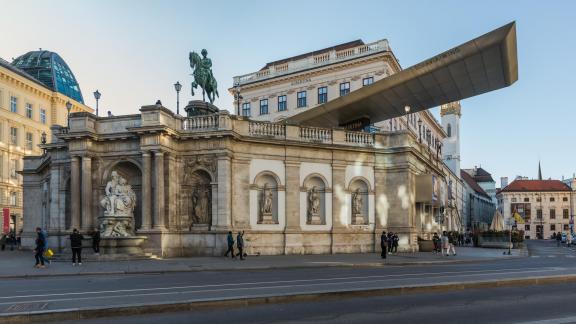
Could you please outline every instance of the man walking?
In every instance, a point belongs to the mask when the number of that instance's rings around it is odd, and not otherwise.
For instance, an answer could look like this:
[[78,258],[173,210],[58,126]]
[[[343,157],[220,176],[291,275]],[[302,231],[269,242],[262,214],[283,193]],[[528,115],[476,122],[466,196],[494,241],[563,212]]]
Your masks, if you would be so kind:
[[231,258],[233,259],[235,258],[234,249],[234,240],[232,231],[229,231],[227,237],[227,241],[228,249],[225,254],[225,257],[227,257],[230,252],[231,254]]
[[387,244],[388,239],[385,231],[384,230],[381,236],[381,241],[380,243],[382,252],[381,253],[381,257],[382,259],[386,259],[387,255]]
[[94,253],[97,255],[99,255],[99,247],[101,238],[100,233],[100,231],[96,228],[92,234],[92,242]]
[[44,236],[42,235],[40,227],[36,229],[37,233],[37,237],[35,243],[35,260],[36,262],[34,267],[37,268],[45,268],[44,258],[43,257],[45,244],[44,240]]
[[82,264],[81,255],[82,249],[82,245],[83,235],[79,233],[77,229],[73,229],[73,233],[70,235],[70,239],[72,252],[72,256],[73,266],[79,265],[80,267]]
[[243,250],[244,246],[244,242],[243,237],[244,231],[238,233],[236,240],[237,247],[239,251],[240,259],[240,260],[244,260],[244,254]]
[[557,247],[560,247],[561,242],[562,238],[562,236],[560,232],[558,232],[557,236],[556,234]]

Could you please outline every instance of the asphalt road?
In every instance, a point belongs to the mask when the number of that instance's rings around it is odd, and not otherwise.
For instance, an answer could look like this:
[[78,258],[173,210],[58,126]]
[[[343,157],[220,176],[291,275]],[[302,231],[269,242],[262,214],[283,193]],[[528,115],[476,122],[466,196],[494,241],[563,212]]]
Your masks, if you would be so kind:
[[[9,279],[1,280],[0,301],[0,314],[47,310],[60,310],[74,308],[103,307],[123,305],[145,304],[261,296],[272,296],[280,294],[294,294],[349,290],[358,290],[426,284],[464,282],[568,274],[576,274],[576,252],[567,248],[558,248],[549,242],[537,242],[532,245],[532,257],[478,263],[401,267],[397,266],[378,268],[333,268],[293,269],[262,271],[214,271],[149,275],[137,275],[66,277],[59,277],[28,279]],[[311,311],[324,310],[319,315],[332,313],[314,303],[314,308],[307,304]],[[402,300],[413,296],[380,297],[375,300],[391,298]],[[407,307],[409,302],[396,305]],[[332,306],[338,308],[338,304]]]

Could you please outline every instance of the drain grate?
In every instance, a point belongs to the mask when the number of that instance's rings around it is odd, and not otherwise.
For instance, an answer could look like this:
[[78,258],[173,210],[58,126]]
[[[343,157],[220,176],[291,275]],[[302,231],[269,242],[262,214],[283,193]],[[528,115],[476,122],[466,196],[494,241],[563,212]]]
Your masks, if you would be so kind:
[[45,310],[48,305],[48,303],[21,303],[19,304],[14,304],[10,306],[6,309],[6,312],[27,312]]

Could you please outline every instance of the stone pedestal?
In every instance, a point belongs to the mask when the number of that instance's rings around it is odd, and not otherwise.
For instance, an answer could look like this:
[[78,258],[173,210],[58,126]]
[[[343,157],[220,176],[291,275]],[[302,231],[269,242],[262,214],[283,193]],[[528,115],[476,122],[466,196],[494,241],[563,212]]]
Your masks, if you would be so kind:
[[260,224],[277,224],[277,223],[274,219],[272,213],[264,213],[261,215],[261,219]]
[[143,244],[148,237],[142,236],[131,236],[129,237],[102,237],[100,242],[100,246],[101,254],[108,255],[111,257],[118,256],[119,258],[127,256],[143,256],[144,254],[142,248]]
[[104,216],[98,217],[98,222],[100,225],[100,232],[102,237],[109,237],[113,238],[118,237],[129,237],[134,235],[134,218],[131,216],[108,216]]
[[309,219],[309,224],[312,225],[321,225],[322,223],[322,221],[319,214],[310,214]]
[[365,225],[365,219],[363,214],[353,214],[352,217],[352,224],[357,225]]

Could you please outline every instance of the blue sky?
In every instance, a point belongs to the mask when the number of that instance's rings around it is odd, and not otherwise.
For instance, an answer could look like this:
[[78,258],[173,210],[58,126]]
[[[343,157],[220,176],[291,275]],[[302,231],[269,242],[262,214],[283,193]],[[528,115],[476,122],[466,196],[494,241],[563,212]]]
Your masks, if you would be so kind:
[[111,110],[115,114],[137,113],[140,106],[153,103],[160,98],[166,107],[175,109],[174,83],[179,80],[184,85],[180,102],[190,101],[190,71],[187,52],[208,49],[219,84],[220,99],[215,103],[222,108],[231,109],[232,99],[226,90],[232,85],[232,76],[256,71],[267,62],[360,38],[367,42],[386,38],[404,68],[512,21],[517,21],[519,81],[511,87],[462,101],[462,168],[480,165],[495,177],[522,175],[536,178],[538,159],[542,161],[543,177],[559,178],[571,176],[576,170],[576,152],[571,150],[574,141],[573,126],[576,116],[572,95],[576,90],[576,76],[574,32],[576,28],[576,1],[568,1],[305,1],[105,1],[32,1],[0,0],[1,17],[0,24],[0,57],[8,60],[30,50],[41,48],[58,52],[68,63],[79,81],[87,105],[95,105],[92,93],[97,88],[102,94],[101,111]]

